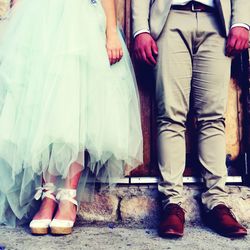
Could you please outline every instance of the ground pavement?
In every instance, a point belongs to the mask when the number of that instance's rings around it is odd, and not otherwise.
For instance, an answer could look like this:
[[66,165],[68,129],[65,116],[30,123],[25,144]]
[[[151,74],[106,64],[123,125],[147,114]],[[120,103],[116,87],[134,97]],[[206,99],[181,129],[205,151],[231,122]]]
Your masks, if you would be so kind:
[[238,250],[250,249],[250,235],[242,239],[229,239],[219,236],[203,226],[188,226],[185,231],[185,236],[181,239],[163,239],[158,237],[156,230],[150,229],[144,229],[124,228],[120,226],[110,224],[106,226],[102,226],[92,225],[75,227],[73,235],[53,237],[49,235],[41,237],[29,235],[29,228],[8,229],[4,227],[0,227],[0,249],[13,250],[69,250],[80,250],[85,249],[92,250],[102,250],[106,249],[111,250],[125,249],[136,250],[151,250],[155,249],[159,250],[164,249],[182,249],[186,250],[193,249],[219,250],[220,249],[240,249]]

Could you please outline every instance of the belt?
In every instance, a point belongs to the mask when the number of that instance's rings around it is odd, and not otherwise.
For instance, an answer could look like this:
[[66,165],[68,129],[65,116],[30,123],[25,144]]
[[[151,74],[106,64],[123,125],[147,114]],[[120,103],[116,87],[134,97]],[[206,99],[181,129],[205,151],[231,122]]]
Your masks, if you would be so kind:
[[213,12],[216,10],[213,7],[205,5],[201,3],[194,1],[192,1],[190,2],[185,5],[172,5],[171,8],[173,10],[179,10],[195,12]]

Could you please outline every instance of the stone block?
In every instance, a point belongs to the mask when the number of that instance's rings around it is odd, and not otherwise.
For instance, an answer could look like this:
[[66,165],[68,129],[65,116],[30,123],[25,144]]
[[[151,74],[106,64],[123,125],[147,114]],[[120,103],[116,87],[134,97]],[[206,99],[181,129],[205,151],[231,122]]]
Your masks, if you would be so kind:
[[159,214],[160,208],[156,198],[155,197],[145,196],[135,196],[131,197],[128,197],[121,200],[120,211],[121,218],[123,223],[136,224],[141,224],[141,226],[154,227],[155,227],[158,222],[159,218]]
[[95,193],[93,202],[83,202],[81,203],[78,215],[80,222],[113,222],[117,221],[118,217],[118,210],[119,198],[116,196],[111,194],[99,193],[101,194]]

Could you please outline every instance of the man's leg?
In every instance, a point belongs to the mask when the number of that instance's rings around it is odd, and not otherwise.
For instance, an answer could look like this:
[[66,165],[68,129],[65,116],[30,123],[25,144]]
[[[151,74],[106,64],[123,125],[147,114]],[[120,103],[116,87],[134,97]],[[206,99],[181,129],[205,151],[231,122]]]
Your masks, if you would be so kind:
[[189,110],[189,101],[191,86],[192,71],[191,38],[191,30],[194,29],[195,22],[194,13],[175,11],[171,11],[169,15],[168,20],[162,34],[157,42],[159,51],[158,61],[156,68],[156,99],[158,111],[157,115],[158,135],[158,159],[159,167],[163,180],[159,183],[158,188],[164,197],[163,202],[163,209],[170,203],[179,204],[184,200],[182,196],[183,186],[182,178],[185,166],[185,157],[186,153],[185,140],[185,126],[187,114]]
[[225,140],[225,114],[227,101],[228,87],[230,79],[230,73],[231,59],[225,56],[225,38],[220,35],[216,17],[214,13],[197,13],[197,31],[195,39],[194,48],[195,52],[193,58],[193,70],[192,93],[194,109],[196,114],[198,133],[198,147],[199,159],[204,168],[202,172],[204,178],[208,189],[202,196],[202,201],[207,209],[212,209],[219,204],[227,204],[227,194],[225,190],[225,185],[227,173],[225,162],[226,157]]
[[158,147],[159,157],[158,155],[159,167],[163,180],[159,184],[158,189],[163,195],[163,213],[159,227],[159,234],[164,237],[179,237],[183,235],[184,230],[185,214],[182,208],[183,196],[183,174],[185,167],[186,158],[185,135],[187,114],[189,109],[192,73],[193,39],[196,22],[196,14],[191,12],[171,10],[165,28],[158,41],[159,52],[158,63],[156,69],[156,74],[157,78],[156,85],[156,98],[158,109],[158,114],[157,118],[158,126]]
[[197,122],[199,133],[198,139],[199,159],[204,168],[202,172],[208,190],[202,196],[202,202],[208,210],[207,219],[207,223],[218,233],[228,237],[240,237],[247,234],[247,230],[239,224],[227,206],[228,195],[225,189],[225,185],[227,173],[225,162],[226,155],[225,144],[225,127],[224,116],[226,108],[229,79],[230,79],[230,71],[231,59],[225,56],[225,39],[220,36],[216,18],[210,13],[197,13],[197,31],[194,44],[195,48],[195,52],[193,58],[193,74],[192,91],[195,111],[196,111]]

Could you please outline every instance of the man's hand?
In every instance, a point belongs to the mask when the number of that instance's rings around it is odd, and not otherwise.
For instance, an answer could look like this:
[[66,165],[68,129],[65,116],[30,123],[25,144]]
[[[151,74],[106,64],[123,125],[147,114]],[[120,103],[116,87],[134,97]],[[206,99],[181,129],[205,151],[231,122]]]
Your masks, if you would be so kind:
[[158,53],[158,49],[157,45],[155,41],[150,34],[147,33],[143,33],[136,36],[135,40],[134,45],[135,56],[137,60],[145,62],[149,65],[153,66],[156,65],[157,61],[156,60]]
[[249,30],[243,27],[235,27],[230,30],[227,42],[226,49],[226,55],[229,56],[233,56],[239,53],[248,48],[249,36]]

